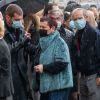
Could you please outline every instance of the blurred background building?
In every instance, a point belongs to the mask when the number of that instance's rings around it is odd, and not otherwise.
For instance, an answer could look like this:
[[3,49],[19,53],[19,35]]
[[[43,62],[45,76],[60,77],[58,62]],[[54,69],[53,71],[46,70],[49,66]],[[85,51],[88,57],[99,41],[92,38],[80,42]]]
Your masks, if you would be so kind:
[[50,4],[52,2],[58,2],[60,6],[66,7],[68,1],[74,1],[82,5],[86,5],[89,6],[93,4],[97,5],[98,8],[100,8],[100,4],[99,0],[49,0]]

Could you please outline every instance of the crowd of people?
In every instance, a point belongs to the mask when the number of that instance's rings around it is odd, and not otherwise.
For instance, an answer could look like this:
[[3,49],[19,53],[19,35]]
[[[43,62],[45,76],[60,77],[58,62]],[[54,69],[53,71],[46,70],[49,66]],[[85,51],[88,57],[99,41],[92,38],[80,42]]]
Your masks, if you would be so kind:
[[19,5],[15,4],[9,4],[5,11],[5,15],[0,12],[0,100],[100,100],[100,12],[96,5],[91,5],[88,9],[84,8],[79,4],[75,3],[77,2],[69,1],[66,8],[62,11],[59,6],[55,3],[48,4],[40,14],[35,14],[31,13],[23,17],[24,13],[22,9]]

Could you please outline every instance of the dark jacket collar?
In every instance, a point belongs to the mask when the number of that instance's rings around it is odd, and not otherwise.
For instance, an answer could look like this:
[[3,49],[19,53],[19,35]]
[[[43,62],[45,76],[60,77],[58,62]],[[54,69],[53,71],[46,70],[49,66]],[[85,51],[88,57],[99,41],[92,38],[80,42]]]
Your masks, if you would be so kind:
[[14,33],[15,31],[15,29],[11,27],[8,26],[5,20],[5,25],[6,31],[10,33]]

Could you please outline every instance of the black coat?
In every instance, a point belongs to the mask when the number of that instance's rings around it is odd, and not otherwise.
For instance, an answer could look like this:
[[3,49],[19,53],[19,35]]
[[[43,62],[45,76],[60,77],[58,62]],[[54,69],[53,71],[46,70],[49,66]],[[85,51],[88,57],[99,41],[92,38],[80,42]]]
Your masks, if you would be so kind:
[[[20,36],[17,36],[17,39],[16,38],[16,34],[14,33],[15,31],[11,28],[7,27],[5,35],[5,37],[4,37],[10,49],[11,55],[11,59],[12,71],[12,75],[14,87],[14,94],[13,99],[16,100],[28,100],[29,85],[27,73],[27,53],[25,51],[23,42],[23,40],[24,42],[23,37],[21,37],[21,35],[21,33],[17,33],[17,35],[20,34]],[[20,37],[22,38],[20,38],[18,40],[18,37],[19,37]]]
[[11,71],[11,57],[8,45],[7,44],[4,39],[0,39],[0,97],[7,97],[13,94],[13,85]]
[[74,61],[73,62],[74,68],[78,70],[84,74],[89,75],[96,73],[98,73],[99,75],[100,71],[100,55],[98,51],[100,51],[100,31],[97,31],[99,30],[93,28],[87,23],[84,29],[77,32],[75,37],[73,41],[73,57]]
[[[59,30],[58,30],[60,34],[60,35],[66,43],[68,45],[69,49],[70,51],[72,47],[72,40],[74,36],[74,33],[73,32],[69,30],[64,28],[64,26],[61,26]],[[70,52],[71,54],[71,51]]]
[[100,31],[100,20],[98,23],[98,28]]

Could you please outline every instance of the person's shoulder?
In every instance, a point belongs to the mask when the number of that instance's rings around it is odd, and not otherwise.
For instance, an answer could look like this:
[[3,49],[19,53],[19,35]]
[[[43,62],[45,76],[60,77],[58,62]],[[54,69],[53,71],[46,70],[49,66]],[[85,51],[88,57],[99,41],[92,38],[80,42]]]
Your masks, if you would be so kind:
[[59,45],[64,44],[64,41],[62,37],[60,35],[57,39],[57,42]]
[[56,41],[55,41],[57,46],[58,44],[59,46],[62,45],[66,45],[66,43],[62,37],[61,38],[60,32],[56,31],[57,33]]
[[60,35],[56,42],[58,47],[61,48],[68,48],[67,44],[66,43]]
[[92,35],[95,34],[93,35],[100,33],[100,31],[96,28],[95,28],[88,24],[86,28],[85,27],[85,32],[89,33],[88,34]]
[[68,29],[65,29],[65,32],[68,33],[72,34],[73,32]]
[[4,39],[0,39],[0,50],[4,50],[2,52],[6,53],[5,54],[9,52],[9,48],[5,40]]
[[2,39],[0,39],[0,45],[2,45],[4,47],[8,47],[7,43],[4,38]]
[[100,35],[100,30],[97,28],[95,28],[95,32],[99,35]]
[[85,29],[88,31],[95,31],[95,28],[93,27],[88,23],[87,22]]
[[5,40],[3,39],[4,38],[0,39],[0,45],[4,45],[5,44]]

